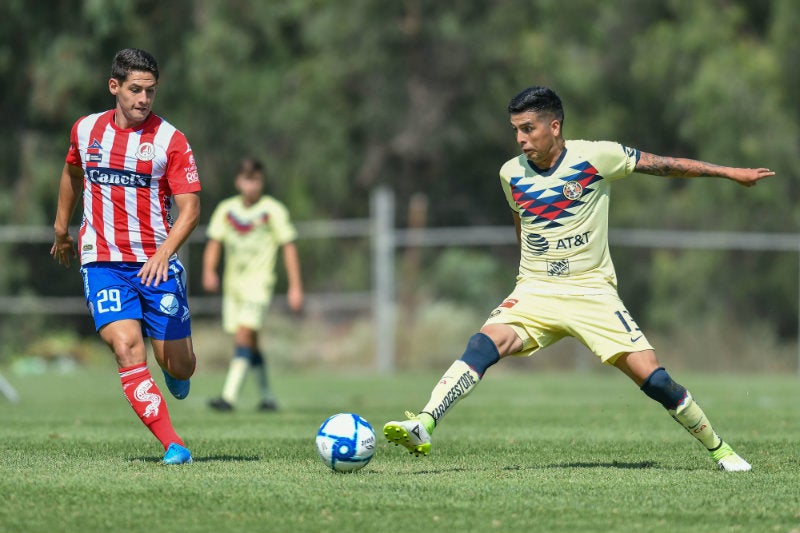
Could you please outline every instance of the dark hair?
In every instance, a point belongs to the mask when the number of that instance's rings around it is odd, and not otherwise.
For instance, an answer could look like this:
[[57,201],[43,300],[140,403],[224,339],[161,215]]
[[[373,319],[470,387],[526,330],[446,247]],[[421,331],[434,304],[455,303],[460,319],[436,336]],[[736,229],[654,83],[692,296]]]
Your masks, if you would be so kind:
[[528,111],[532,111],[538,113],[551,113],[563,126],[564,114],[561,98],[550,88],[539,86],[533,86],[525,89],[511,99],[508,106],[508,112],[511,114],[516,114]]
[[240,161],[237,176],[252,178],[258,175],[264,177],[264,166],[260,160],[253,158],[245,158]]
[[111,72],[111,77],[123,83],[132,71],[148,72],[152,73],[157,82],[159,78],[159,73],[158,64],[155,58],[148,52],[140,49],[128,48],[117,52],[112,63]]

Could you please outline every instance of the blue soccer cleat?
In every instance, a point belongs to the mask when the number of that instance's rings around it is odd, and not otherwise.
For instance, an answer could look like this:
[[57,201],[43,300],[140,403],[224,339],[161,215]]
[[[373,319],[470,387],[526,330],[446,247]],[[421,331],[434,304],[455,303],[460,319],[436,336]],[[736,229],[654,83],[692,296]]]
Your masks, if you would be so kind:
[[166,370],[162,369],[166,385],[170,392],[175,398],[180,400],[186,398],[190,391],[190,379],[182,380],[177,379],[169,375]]
[[167,465],[182,464],[189,464],[193,462],[190,451],[186,448],[176,443],[171,443],[166,451],[162,462]]

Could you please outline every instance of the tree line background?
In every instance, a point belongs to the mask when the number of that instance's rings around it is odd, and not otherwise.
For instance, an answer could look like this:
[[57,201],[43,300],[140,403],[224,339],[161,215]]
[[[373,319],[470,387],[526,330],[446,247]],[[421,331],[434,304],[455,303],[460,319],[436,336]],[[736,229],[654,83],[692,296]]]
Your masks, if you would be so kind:
[[[250,155],[262,158],[268,167],[268,190],[288,205],[296,221],[367,217],[369,192],[381,184],[393,188],[398,201],[397,226],[409,223],[405,205],[422,194],[428,200],[428,226],[510,225],[511,218],[496,176],[501,163],[518,153],[505,111],[510,97],[529,85],[550,85],[563,97],[566,114],[564,128],[567,138],[609,139],[662,155],[690,157],[733,166],[768,166],[779,174],[751,189],[716,180],[675,180],[636,175],[616,185],[611,210],[611,227],[796,233],[800,215],[797,181],[800,57],[800,7],[795,0],[610,0],[480,0],[448,2],[421,0],[152,1],[148,0],[4,0],[0,5],[0,100],[1,225],[51,225],[70,127],[77,117],[114,106],[106,85],[114,52],[127,46],[148,49],[160,62],[161,82],[154,110],[185,132],[195,152],[203,187],[203,223],[219,200],[234,193],[232,178],[238,159]],[[793,343],[797,336],[797,254],[616,249],[614,254],[623,296],[642,327],[669,338],[690,337],[700,352],[716,339],[751,339],[760,351]],[[420,302],[451,301],[458,308],[474,308],[481,318],[510,290],[516,273],[514,252],[444,248],[424,252],[418,286],[405,286]],[[67,273],[51,264],[47,245],[0,245],[0,294],[77,295],[82,290],[76,269]],[[370,277],[362,242],[318,241],[300,244],[307,289],[313,291],[364,290]],[[1,359],[43,332],[71,326],[68,318],[3,316]]]

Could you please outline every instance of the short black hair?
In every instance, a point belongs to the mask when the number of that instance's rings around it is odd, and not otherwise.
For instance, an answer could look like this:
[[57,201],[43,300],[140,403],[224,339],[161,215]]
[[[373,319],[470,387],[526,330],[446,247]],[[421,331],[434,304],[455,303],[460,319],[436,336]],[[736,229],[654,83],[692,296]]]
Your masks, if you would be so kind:
[[152,73],[157,82],[159,78],[159,70],[157,61],[150,53],[144,50],[132,48],[127,48],[117,52],[112,63],[111,70],[111,77],[123,83],[131,72],[135,71]]
[[242,159],[239,164],[239,169],[237,175],[248,178],[253,178],[259,176],[264,177],[265,173],[263,164],[260,160],[250,157]]
[[564,114],[561,98],[549,87],[533,86],[525,89],[512,98],[509,103],[508,108],[509,114],[516,114],[531,111],[538,113],[551,113],[563,126]]

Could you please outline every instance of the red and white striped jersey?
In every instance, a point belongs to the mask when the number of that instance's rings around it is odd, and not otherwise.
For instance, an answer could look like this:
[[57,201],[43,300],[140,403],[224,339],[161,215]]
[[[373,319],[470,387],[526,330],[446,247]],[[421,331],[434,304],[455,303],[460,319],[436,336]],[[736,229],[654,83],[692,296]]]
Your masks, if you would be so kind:
[[113,110],[82,117],[73,125],[66,162],[84,169],[83,216],[79,236],[81,264],[102,261],[145,263],[165,240],[172,225],[170,214],[172,195],[196,192],[201,189],[197,169],[191,148],[183,134],[168,122],[152,113],[137,130],[116,127]]

